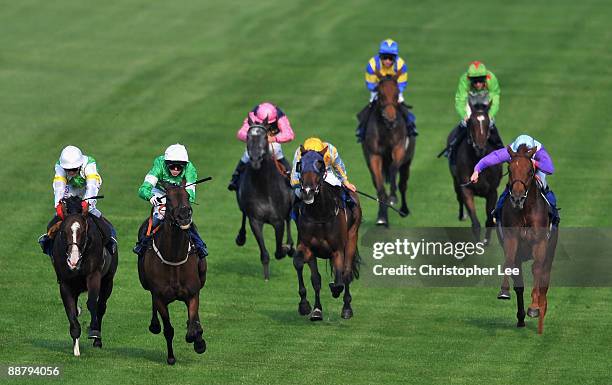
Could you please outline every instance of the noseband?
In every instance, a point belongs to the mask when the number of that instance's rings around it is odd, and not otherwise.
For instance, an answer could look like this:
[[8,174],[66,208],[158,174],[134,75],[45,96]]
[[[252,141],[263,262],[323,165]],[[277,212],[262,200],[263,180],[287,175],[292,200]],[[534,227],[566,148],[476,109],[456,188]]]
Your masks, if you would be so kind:
[[[532,163],[530,161],[531,165],[531,177],[526,181],[519,179],[514,179],[508,184],[509,194],[512,201],[515,202],[522,208],[527,197],[529,192],[530,186],[535,176],[535,170]],[[522,184],[525,189],[525,193],[518,197],[513,196],[513,185],[518,182]],[[510,172],[510,176],[512,175]]]

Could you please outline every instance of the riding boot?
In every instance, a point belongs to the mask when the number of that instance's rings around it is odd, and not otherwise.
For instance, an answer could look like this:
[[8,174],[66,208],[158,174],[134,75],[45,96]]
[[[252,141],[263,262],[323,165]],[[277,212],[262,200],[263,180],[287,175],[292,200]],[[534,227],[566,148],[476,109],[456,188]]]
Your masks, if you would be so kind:
[[201,238],[197,230],[196,226],[192,222],[192,224],[189,229],[191,241],[193,243],[199,258],[201,259],[205,258],[208,254],[207,247],[203,240]]
[[549,203],[550,205],[550,214],[553,227],[557,227],[560,221],[560,218],[558,210],[556,203],[557,203],[556,197],[552,190],[547,186],[542,192]]
[[492,144],[494,148],[499,149],[504,147],[504,145],[499,133],[499,132],[495,124],[494,123],[490,126],[490,130],[489,143],[491,143]]
[[38,239],[38,243],[39,243],[44,254],[46,254],[50,257],[52,257],[53,242],[53,238],[49,236],[49,230],[61,220],[60,216],[55,215],[50,221],[47,226],[47,232],[41,235]]
[[450,164],[454,166],[456,163],[456,155],[458,146],[463,142],[467,135],[467,127],[463,124],[459,124],[454,131],[456,135],[450,140],[448,148],[449,148],[448,157]]
[[405,118],[406,122],[407,135],[410,136],[417,136],[418,134],[416,127],[416,118],[414,114],[410,111],[410,107],[404,103],[400,103],[399,106],[400,110],[402,114]]
[[282,164],[285,169],[287,174],[291,172],[292,168],[292,167],[288,161],[285,157],[281,158],[277,160]]
[[[149,247],[151,243],[152,235],[146,236],[147,228],[146,226],[142,228],[142,232],[138,234],[138,239],[132,251],[136,254],[141,258],[143,257],[145,252]],[[151,230],[158,226],[161,221],[153,214],[152,225]]]
[[507,187],[506,187],[500,196],[496,205],[496,207],[493,212],[493,216],[498,223],[501,219],[501,214],[503,205],[509,194],[509,191]]
[[117,251],[118,246],[117,241],[117,234],[115,228],[108,222],[109,223],[110,231],[111,235],[109,240],[106,245],[106,247],[112,257],[113,254],[114,256]]
[[291,219],[293,219],[297,224],[298,220],[299,214],[302,204],[302,201],[300,197],[296,194],[294,194],[294,200],[291,212]]
[[227,188],[228,188],[229,191],[237,191],[239,186],[240,178],[241,174],[243,173],[246,168],[247,164],[242,162],[242,160],[240,160],[237,165],[232,175],[231,180]]

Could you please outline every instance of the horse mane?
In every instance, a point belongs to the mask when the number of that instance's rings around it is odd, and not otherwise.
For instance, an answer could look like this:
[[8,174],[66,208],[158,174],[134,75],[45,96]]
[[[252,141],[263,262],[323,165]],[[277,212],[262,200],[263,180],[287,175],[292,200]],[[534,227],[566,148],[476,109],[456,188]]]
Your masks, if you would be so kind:
[[76,196],[67,197],[64,201],[67,215],[76,214],[83,214],[82,200],[80,197]]

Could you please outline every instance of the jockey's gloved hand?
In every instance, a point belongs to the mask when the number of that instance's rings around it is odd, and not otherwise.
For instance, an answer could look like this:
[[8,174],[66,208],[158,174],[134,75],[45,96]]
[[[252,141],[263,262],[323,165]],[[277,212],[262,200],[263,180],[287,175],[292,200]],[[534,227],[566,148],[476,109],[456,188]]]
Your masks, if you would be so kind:
[[398,100],[398,101],[400,104],[404,102],[404,100],[403,93],[399,93]]
[[495,124],[495,119],[490,116],[489,117],[490,121],[489,122],[489,127],[493,127]]
[[373,91],[371,92],[370,93],[370,98],[369,102],[371,103],[375,100],[377,96],[377,92]]
[[158,196],[154,196],[150,199],[150,203],[154,206],[157,206],[161,204],[162,203]]

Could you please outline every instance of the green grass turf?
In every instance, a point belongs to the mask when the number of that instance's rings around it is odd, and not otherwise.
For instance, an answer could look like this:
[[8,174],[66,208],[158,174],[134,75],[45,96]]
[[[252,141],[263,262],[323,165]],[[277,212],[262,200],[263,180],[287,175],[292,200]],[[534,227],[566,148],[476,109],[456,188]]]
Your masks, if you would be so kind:
[[[456,205],[446,162],[434,158],[457,119],[452,102],[458,78],[472,59],[482,60],[497,74],[503,90],[498,125],[505,141],[527,131],[545,144],[558,170],[549,180],[562,208],[563,226],[610,227],[611,185],[609,153],[612,87],[610,1],[514,1],[412,2],[266,2],[132,1],[111,2],[39,1],[3,2],[0,17],[0,124],[3,165],[0,171],[0,240],[0,364],[61,364],[64,383],[292,383],[322,383],[505,384],[510,382],[586,384],[611,384],[611,289],[551,288],[545,334],[537,336],[533,319],[524,330],[515,329],[515,303],[495,301],[496,288],[380,289],[353,284],[354,319],[340,320],[341,303],[323,289],[324,321],[315,325],[297,315],[296,277],[290,259],[272,262],[272,281],[263,283],[256,245],[250,232],[244,249],[233,245],[240,218],[233,196],[224,188],[243,147],[234,135],[247,111],[263,99],[277,102],[287,113],[296,132],[296,142],[283,146],[288,157],[301,140],[315,134],[337,145],[353,182],[365,191],[373,191],[360,149],[354,141],[355,114],[368,99],[363,83],[364,65],[384,37],[396,38],[409,67],[408,102],[414,105],[420,132],[409,187],[410,218],[392,217],[391,226],[465,226],[456,221]],[[132,248],[138,226],[149,206],[135,194],[153,158],[174,142],[186,143],[201,176],[211,175],[215,180],[199,187],[195,218],[210,249],[209,280],[201,295],[201,313],[209,350],[200,357],[184,341],[184,306],[172,305],[177,366],[166,367],[164,338],[148,333],[150,295],[139,287]],[[104,181],[99,208],[116,224],[120,241],[120,263],[104,326],[104,349],[96,350],[83,340],[81,358],[72,358],[67,323],[51,266],[35,242],[52,213],[51,169],[62,147],[74,143],[96,158]],[[365,201],[363,232],[372,226],[376,206]]]

